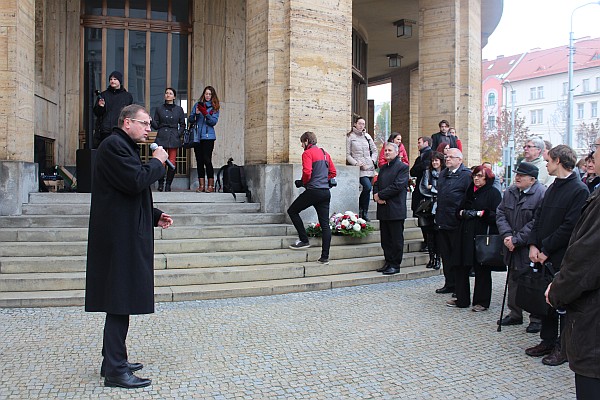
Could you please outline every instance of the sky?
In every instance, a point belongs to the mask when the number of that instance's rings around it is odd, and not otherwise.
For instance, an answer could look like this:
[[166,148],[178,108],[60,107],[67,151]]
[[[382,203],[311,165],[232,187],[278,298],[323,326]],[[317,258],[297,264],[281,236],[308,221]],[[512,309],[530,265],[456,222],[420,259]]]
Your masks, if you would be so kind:
[[[521,53],[536,48],[544,49],[562,46],[568,46],[571,26],[571,14],[573,18],[573,25],[574,39],[585,37],[600,37],[600,5],[595,2],[588,0],[504,0],[503,14],[499,23],[482,52],[482,59],[494,59],[499,55],[507,56]],[[577,7],[589,3],[595,3],[585,6],[574,11]]]

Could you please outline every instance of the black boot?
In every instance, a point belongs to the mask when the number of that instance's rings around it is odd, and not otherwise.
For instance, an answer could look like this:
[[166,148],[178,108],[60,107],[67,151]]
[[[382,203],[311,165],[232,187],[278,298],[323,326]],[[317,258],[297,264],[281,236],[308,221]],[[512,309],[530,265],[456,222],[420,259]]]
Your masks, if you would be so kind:
[[434,267],[435,261],[435,255],[430,254],[430,258],[426,266],[427,269],[430,269]]
[[158,190],[159,192],[163,192],[164,188],[164,178],[162,178],[158,180]]
[[370,219],[368,217],[368,210],[360,209],[359,212],[359,217],[363,219],[367,222],[370,222]]
[[436,270],[439,270],[441,267],[441,257],[440,255],[436,255],[435,258],[435,260],[432,268]]
[[175,172],[175,170],[169,168],[167,172],[167,177],[165,191],[167,192],[171,192],[171,185],[174,178]]

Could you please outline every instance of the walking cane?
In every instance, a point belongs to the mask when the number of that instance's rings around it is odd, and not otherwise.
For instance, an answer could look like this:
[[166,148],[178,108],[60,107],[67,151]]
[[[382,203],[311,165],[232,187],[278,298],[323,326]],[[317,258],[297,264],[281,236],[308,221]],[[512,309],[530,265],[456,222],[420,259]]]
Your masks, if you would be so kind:
[[499,321],[498,325],[497,332],[501,332],[501,328],[502,328],[501,322],[503,318],[503,314],[505,306],[506,300],[508,283],[509,279],[511,264],[512,260],[513,252],[510,252],[509,257],[507,269],[506,281],[505,284],[503,300],[501,310]]

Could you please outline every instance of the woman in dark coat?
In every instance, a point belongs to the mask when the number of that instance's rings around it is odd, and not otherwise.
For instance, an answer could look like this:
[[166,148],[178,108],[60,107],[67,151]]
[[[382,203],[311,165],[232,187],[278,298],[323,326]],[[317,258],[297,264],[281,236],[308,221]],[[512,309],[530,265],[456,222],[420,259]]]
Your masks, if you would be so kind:
[[498,230],[496,226],[496,210],[501,201],[501,194],[493,185],[495,177],[491,170],[481,165],[474,168],[472,174],[473,181],[467,190],[465,199],[459,208],[458,217],[461,221],[460,233],[461,237],[461,263],[455,267],[455,288],[456,298],[447,302],[447,306],[466,308],[471,304],[470,297],[470,290],[469,273],[472,267],[475,272],[475,284],[473,296],[473,311],[484,311],[488,309],[490,304],[492,287],[491,270],[489,266],[479,265],[476,260],[475,251],[475,235],[498,234]]
[[[176,160],[177,150],[181,145],[180,137],[185,127],[185,117],[184,110],[179,106],[174,103],[176,96],[176,91],[172,88],[166,88],[164,96],[165,100],[164,104],[157,107],[152,122],[152,128],[157,130],[157,134],[155,143],[164,148],[168,153],[169,159],[173,165],[176,165]],[[167,175],[165,191],[170,192],[172,182],[176,173],[175,169],[167,168]],[[158,191],[163,191],[164,179],[161,177],[158,181]]]

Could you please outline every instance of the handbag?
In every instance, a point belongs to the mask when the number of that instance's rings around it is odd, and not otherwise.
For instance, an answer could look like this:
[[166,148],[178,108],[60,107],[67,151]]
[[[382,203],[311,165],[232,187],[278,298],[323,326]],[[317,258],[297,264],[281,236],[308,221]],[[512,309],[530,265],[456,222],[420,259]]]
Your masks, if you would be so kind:
[[517,287],[515,299],[517,306],[532,314],[540,316],[547,316],[553,310],[551,306],[546,303],[545,292],[550,282],[552,282],[554,275],[554,271],[550,262],[545,264],[535,264],[536,266],[524,268],[515,272],[516,275]]
[[508,270],[504,262],[503,251],[504,245],[502,236],[497,234],[489,235],[489,224],[487,230],[487,235],[475,235],[475,246],[476,260],[479,264],[491,267],[492,270],[501,272]]
[[420,216],[420,215],[427,216],[432,214],[432,211],[434,202],[431,198],[427,198],[420,202],[418,206],[414,213],[415,215]]
[[189,128],[185,128],[183,131],[182,136],[182,143],[184,148],[189,148],[193,147],[193,140],[194,136],[195,124],[191,124]]

